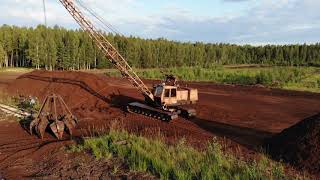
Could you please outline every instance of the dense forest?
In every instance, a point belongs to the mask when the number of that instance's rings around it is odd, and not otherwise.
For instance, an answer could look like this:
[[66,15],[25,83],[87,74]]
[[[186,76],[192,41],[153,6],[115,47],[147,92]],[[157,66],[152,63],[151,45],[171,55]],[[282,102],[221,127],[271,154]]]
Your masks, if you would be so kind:
[[[222,65],[229,64],[259,64],[282,65],[294,66],[311,65],[315,66],[320,65],[320,43],[309,45],[275,45],[259,46],[224,44],[212,44],[169,41],[161,38],[156,40],[133,37],[127,37],[110,34],[106,34],[107,38],[114,45],[133,67],[140,68],[152,68],[157,67],[161,68],[187,66],[194,66],[208,68],[218,64]],[[80,30],[68,30],[57,26],[52,28],[47,28],[40,25],[35,28],[29,28],[4,25],[0,27],[0,67],[30,67],[50,69],[65,69],[72,70],[98,68],[109,68],[111,66],[86,33]]]

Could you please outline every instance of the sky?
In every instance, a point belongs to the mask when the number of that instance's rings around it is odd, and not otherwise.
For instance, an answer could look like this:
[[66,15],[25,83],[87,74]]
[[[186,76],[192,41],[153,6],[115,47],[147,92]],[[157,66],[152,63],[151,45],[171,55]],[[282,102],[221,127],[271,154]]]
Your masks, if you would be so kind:
[[[116,29],[124,35],[138,36],[144,38],[165,38],[171,40],[190,42],[199,41],[209,43],[225,43],[258,45],[271,44],[299,44],[306,43],[308,44],[320,42],[320,0],[81,0],[86,6],[93,10],[102,17]],[[4,24],[33,27],[39,24],[43,24],[44,20],[42,0],[0,0],[0,24]],[[57,25],[74,29],[79,27],[63,7],[58,0],[46,0],[48,25],[51,26]]]

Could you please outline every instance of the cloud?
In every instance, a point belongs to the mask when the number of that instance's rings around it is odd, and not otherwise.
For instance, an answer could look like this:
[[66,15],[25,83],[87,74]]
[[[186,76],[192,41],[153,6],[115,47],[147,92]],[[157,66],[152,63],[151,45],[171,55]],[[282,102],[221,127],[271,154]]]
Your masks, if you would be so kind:
[[195,19],[194,17],[180,16],[169,16],[162,18],[166,21],[159,25],[159,29],[164,29],[180,30],[179,34],[168,33],[164,34],[160,32],[163,36],[178,40],[189,41],[221,42],[243,44],[261,44],[270,43],[277,44],[300,43],[315,43],[320,41],[320,13],[318,13],[318,7],[320,7],[320,1],[304,0],[305,1],[291,0],[261,0],[260,2],[251,7],[245,15],[234,17],[228,19],[223,16],[214,18],[211,17],[199,19]]
[[[311,43],[320,41],[320,13],[317,11],[320,6],[320,1],[310,0],[220,0],[225,4],[232,3],[233,9],[226,4],[223,8],[229,9],[231,13],[227,13],[213,16],[209,12],[205,15],[198,14],[190,8],[179,3],[171,3],[174,1],[161,1],[162,6],[155,9],[144,3],[150,1],[138,0],[85,0],[86,5],[94,10],[120,31],[127,35],[131,35],[140,36],[146,38],[156,38],[163,37],[174,40],[187,41],[221,42],[244,44],[260,44],[271,43],[275,44],[284,43]],[[33,26],[44,22],[42,7],[42,3],[37,0],[2,0],[0,19],[0,23],[29,26]],[[72,18],[60,4],[57,0],[47,0],[47,12],[49,25],[53,25],[57,24],[65,27],[74,28],[78,27]],[[238,4],[233,4],[236,2],[243,2],[240,4],[246,6],[243,13],[232,13],[237,11]],[[209,6],[205,2],[202,6]],[[154,0],[155,3],[159,2]]]
[[225,2],[242,2],[249,1],[251,0],[222,0]]
[[[7,24],[27,26],[40,24],[44,24],[44,17],[42,1],[36,0],[2,0],[0,8],[1,13],[0,16],[0,23]],[[47,1],[47,14],[48,22],[52,25],[58,22],[62,25],[66,25],[71,23],[73,19],[69,16],[67,14],[60,4],[55,1],[49,0],[51,1]]]

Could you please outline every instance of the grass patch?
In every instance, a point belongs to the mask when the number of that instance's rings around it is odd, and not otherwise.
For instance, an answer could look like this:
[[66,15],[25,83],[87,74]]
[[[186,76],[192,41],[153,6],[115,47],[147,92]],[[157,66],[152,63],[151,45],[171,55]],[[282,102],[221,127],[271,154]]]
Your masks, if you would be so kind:
[[11,96],[5,92],[4,91],[0,91],[0,103],[3,104],[8,105],[14,107],[18,107],[17,99],[12,96]]
[[25,73],[30,72],[34,69],[28,68],[0,68],[0,72],[10,72]]
[[32,112],[37,112],[40,110],[41,106],[40,102],[39,101],[36,97],[31,97],[36,101],[33,103],[29,103],[31,102],[31,98],[29,97],[20,97],[12,96],[6,93],[1,91],[0,94],[0,103],[6,105],[19,109],[23,111],[31,113]]
[[109,133],[97,138],[86,139],[82,145],[75,145],[70,147],[71,151],[76,152],[88,150],[98,159],[116,157],[123,159],[129,166],[132,171],[141,171],[150,173],[162,179],[286,179],[284,169],[281,164],[272,161],[265,157],[258,161],[247,162],[237,159],[233,155],[224,153],[219,143],[215,139],[209,144],[205,151],[200,151],[188,146],[183,139],[175,145],[167,145],[159,138],[155,138],[151,139],[131,134],[126,131],[112,128]]
[[[190,67],[185,67],[162,69],[137,69],[136,71],[140,77],[150,79],[163,79],[164,76],[162,72],[168,73],[176,75],[180,80],[189,81],[205,81],[210,82],[231,84],[252,85],[262,85],[270,87],[309,91],[316,92],[320,92],[320,68],[310,67],[267,67],[245,68],[227,68],[220,66],[210,68]],[[119,72],[115,70],[110,70],[106,73],[112,76],[122,76]]]
[[302,91],[308,91],[320,93],[320,73],[319,71],[315,71],[315,72],[311,74],[311,73],[306,76],[301,81],[297,82],[289,83],[284,86],[285,89],[290,89]]

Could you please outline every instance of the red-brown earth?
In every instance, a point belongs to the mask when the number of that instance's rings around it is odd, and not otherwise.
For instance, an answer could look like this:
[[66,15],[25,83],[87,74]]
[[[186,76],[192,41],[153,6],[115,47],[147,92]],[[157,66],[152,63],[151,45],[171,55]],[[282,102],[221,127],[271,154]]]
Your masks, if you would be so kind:
[[[154,135],[161,134],[169,143],[173,143],[177,140],[184,138],[191,144],[197,147],[204,147],[207,141],[217,136],[220,140],[224,140],[224,148],[231,151],[235,150],[245,157],[252,158],[265,142],[285,129],[290,127],[307,118],[319,113],[320,95],[313,93],[289,91],[252,86],[220,85],[212,83],[188,83],[189,87],[199,88],[199,102],[195,107],[197,111],[197,118],[191,119],[180,118],[169,122],[164,122],[139,115],[127,113],[123,108],[128,102],[144,100],[138,91],[131,86],[127,80],[120,78],[113,78],[102,75],[97,75],[80,72],[55,72],[35,71],[23,75],[10,82],[6,88],[9,93],[17,95],[21,94],[36,96],[42,99],[48,94],[53,92],[62,96],[72,111],[80,119],[73,141],[66,135],[64,141],[57,141],[48,133],[43,141],[34,136],[30,136],[17,122],[0,122],[0,173],[7,177],[26,177],[41,174],[41,168],[35,165],[45,161],[55,153],[61,153],[59,150],[68,144],[72,144],[77,137],[85,136],[95,131],[105,131],[113,121],[119,121],[122,126],[128,130],[137,133],[147,135]],[[146,84],[150,86],[158,81],[146,80]],[[1,77],[0,82],[7,78]],[[312,154],[318,157],[320,154]],[[314,174],[320,173],[313,171]],[[184,86],[185,82],[180,84]],[[298,167],[302,169],[303,165]]]

